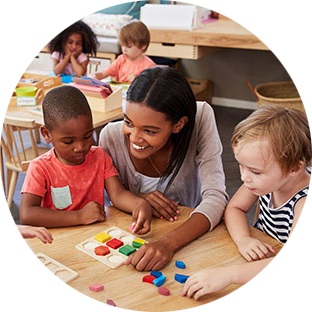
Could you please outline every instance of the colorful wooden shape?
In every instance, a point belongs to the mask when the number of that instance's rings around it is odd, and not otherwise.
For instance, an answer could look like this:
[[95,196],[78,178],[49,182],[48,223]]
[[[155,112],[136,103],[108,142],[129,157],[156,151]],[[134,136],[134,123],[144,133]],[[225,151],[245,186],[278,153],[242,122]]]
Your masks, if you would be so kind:
[[163,276],[162,272],[158,271],[151,271],[150,275],[151,273],[151,275],[156,277],[157,278],[161,276],[162,274]]
[[104,256],[110,253],[110,251],[108,247],[104,246],[99,246],[94,249],[94,253],[99,256]]
[[128,245],[125,245],[120,248],[119,247],[119,252],[127,256],[128,256],[135,252],[136,250],[135,248],[130,245],[126,244]]
[[166,276],[164,275],[159,276],[161,277],[156,278],[153,282],[154,285],[158,287],[162,286],[165,282],[166,280]]
[[149,275],[145,275],[142,280],[144,282],[148,283],[153,284],[153,282],[156,278],[155,276]]
[[176,267],[181,269],[185,269],[186,267],[185,263],[182,261],[177,261],[179,260],[175,261],[175,265]]
[[98,292],[104,290],[104,286],[100,284],[96,283],[94,284],[89,286],[89,288],[91,291]]
[[107,246],[112,248],[115,249],[119,248],[119,247],[123,246],[124,243],[118,239],[114,238],[113,239],[107,242],[106,244]]
[[163,286],[161,287],[159,287],[158,290],[159,294],[163,295],[164,296],[169,296],[170,294],[170,290],[167,288]]
[[104,232],[102,232],[100,233],[96,235],[95,235],[94,239],[100,242],[101,243],[103,243],[111,239],[111,236],[108,234]]
[[175,280],[179,282],[180,283],[185,283],[186,281],[189,277],[190,276],[179,274],[175,274]]
[[145,244],[145,241],[141,239],[135,239],[134,241],[133,239],[132,245],[133,247],[138,248]]
[[116,305],[113,300],[109,299],[108,298],[106,303],[109,305],[117,307],[116,306]]

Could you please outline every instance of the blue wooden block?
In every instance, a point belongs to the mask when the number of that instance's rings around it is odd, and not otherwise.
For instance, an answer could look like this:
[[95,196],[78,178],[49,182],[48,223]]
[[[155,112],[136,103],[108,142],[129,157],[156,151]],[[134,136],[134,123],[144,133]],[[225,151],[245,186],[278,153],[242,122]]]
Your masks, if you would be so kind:
[[163,276],[162,272],[158,271],[151,271],[150,275],[155,276],[157,278],[161,276],[162,274]]
[[185,283],[186,281],[189,277],[190,276],[179,274],[175,274],[175,280],[179,282],[180,283]]
[[186,267],[185,263],[182,261],[177,261],[179,260],[175,261],[175,263],[176,267],[181,269],[185,269]]
[[161,275],[161,276],[157,278],[154,280],[153,279],[153,284],[158,287],[162,286],[165,282],[166,281],[166,277],[165,275]]

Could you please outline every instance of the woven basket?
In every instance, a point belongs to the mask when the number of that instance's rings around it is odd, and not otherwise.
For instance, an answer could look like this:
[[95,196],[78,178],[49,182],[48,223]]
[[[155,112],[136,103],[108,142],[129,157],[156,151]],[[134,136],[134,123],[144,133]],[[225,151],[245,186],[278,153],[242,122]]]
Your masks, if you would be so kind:
[[278,104],[289,108],[293,108],[298,109],[305,112],[304,106],[297,90],[293,82],[289,81],[284,82],[275,82],[263,83],[256,86],[254,90],[256,95],[258,99],[258,107],[267,104]]

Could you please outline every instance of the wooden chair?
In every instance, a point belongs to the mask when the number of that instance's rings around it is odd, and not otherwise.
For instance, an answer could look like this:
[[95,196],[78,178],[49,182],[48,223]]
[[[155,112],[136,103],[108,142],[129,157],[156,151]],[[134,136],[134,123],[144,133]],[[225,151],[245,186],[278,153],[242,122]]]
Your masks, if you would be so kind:
[[[10,209],[11,206],[19,172],[26,172],[31,160],[48,151],[50,149],[37,146],[34,133],[39,127],[35,122],[35,120],[29,119],[19,118],[5,117],[3,127],[3,131],[1,137],[1,149],[3,150],[5,157],[4,167],[6,167],[6,186],[7,202]],[[27,141],[30,138],[31,147],[25,149],[26,136],[27,134]],[[1,172],[3,169],[1,165]]]
[[88,68],[88,73],[89,75],[95,73],[93,72],[97,72],[98,70],[98,68],[101,63],[101,61],[99,60],[94,59],[90,59],[89,61]]

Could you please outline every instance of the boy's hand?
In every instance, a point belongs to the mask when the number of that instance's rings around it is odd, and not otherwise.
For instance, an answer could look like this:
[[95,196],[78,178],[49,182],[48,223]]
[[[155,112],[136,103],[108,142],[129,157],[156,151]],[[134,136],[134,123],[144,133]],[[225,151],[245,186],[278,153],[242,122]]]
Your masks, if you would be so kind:
[[135,207],[134,208],[132,212],[132,220],[133,228],[132,233],[141,235],[149,232],[151,228],[150,223],[151,225],[152,210],[150,206],[147,201],[140,199],[141,204],[140,204]]
[[127,265],[131,264],[139,271],[144,271],[159,270],[162,268],[172,259],[174,252],[167,244],[160,240],[160,241],[145,244],[140,247],[135,253],[131,254],[128,259],[123,263]]
[[211,268],[207,269],[197,272],[189,277],[184,285],[183,290],[182,288],[181,296],[186,296],[190,298],[193,296],[194,299],[197,300],[204,295],[219,291],[231,284],[232,282],[230,277],[231,275],[224,266],[219,268]]
[[276,254],[274,248],[270,245],[257,239],[250,237],[246,237],[238,242],[237,244],[239,251],[242,255],[248,262],[252,261],[268,258]]
[[173,221],[177,220],[177,216],[179,213],[178,206],[179,205],[158,191],[154,191],[149,193],[144,193],[138,194],[142,197],[147,200],[152,207],[153,211],[153,215],[159,218],[164,218],[169,221]]
[[94,201],[90,201],[92,202],[87,203],[83,208],[77,211],[79,215],[79,219],[81,224],[90,224],[99,221],[104,221],[105,219],[105,210],[103,206],[98,203]]
[[91,75],[92,78],[100,80],[103,79],[103,76],[102,72],[96,72],[92,74]]
[[48,243],[52,243],[53,239],[52,235],[51,234],[46,228],[42,227],[37,227],[22,225],[18,225],[18,228],[23,238],[34,238],[36,237],[40,239],[44,244]]

